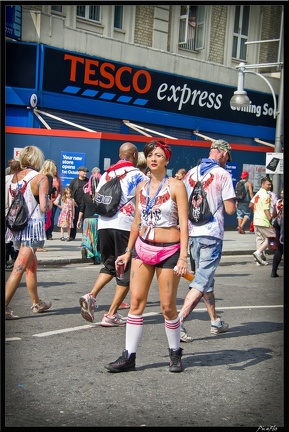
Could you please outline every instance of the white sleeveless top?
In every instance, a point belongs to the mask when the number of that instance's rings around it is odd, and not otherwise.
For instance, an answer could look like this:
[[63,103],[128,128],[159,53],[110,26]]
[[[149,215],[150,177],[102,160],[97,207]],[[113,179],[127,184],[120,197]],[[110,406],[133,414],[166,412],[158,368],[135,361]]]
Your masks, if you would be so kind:
[[159,193],[155,201],[153,206],[146,213],[146,207],[147,189],[148,185],[146,182],[140,191],[139,198],[139,204],[138,209],[140,213],[141,217],[141,222],[142,226],[163,227],[170,227],[178,225],[178,211],[176,202],[171,198],[169,183],[167,179],[167,183],[163,189]]
[[26,188],[24,192],[24,197],[27,204],[28,209],[31,216],[29,220],[26,228],[22,231],[12,234],[8,227],[6,231],[5,241],[7,242],[13,239],[17,241],[23,241],[32,240],[37,241],[46,240],[45,227],[45,213],[40,210],[40,207],[35,198],[32,191],[30,181],[30,180],[40,173],[32,169],[28,174],[16,183],[11,182],[13,176],[11,176],[8,191],[8,206],[10,206],[12,202],[13,198],[13,192],[16,188],[24,186],[27,184]]

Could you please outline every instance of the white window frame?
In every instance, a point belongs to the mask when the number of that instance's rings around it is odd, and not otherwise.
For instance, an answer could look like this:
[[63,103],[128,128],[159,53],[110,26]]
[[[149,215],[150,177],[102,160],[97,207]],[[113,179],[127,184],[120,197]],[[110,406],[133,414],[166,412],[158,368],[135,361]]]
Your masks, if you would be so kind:
[[[232,57],[233,49],[233,39],[235,16],[235,9],[236,5],[229,5],[228,8],[228,15],[226,30],[226,34],[224,52],[224,65],[234,67],[240,63],[240,60]],[[250,5],[249,29],[248,34],[248,41],[256,41],[261,40],[262,24],[262,6],[258,4],[254,5]],[[245,63],[251,64],[255,64],[259,63],[260,44],[248,44],[247,47],[247,52],[246,59]]]
[[[234,31],[236,29],[233,29],[233,34],[232,51],[232,58],[241,61],[246,61],[247,59],[247,46],[244,42],[248,41],[249,32],[250,20],[250,16],[251,10],[250,5],[236,5],[235,7],[235,11],[234,22],[235,24],[237,9],[240,8],[239,20],[238,25],[238,32]],[[242,33],[242,28],[244,20],[244,7],[249,8],[248,21],[248,27],[247,34]],[[237,41],[236,53],[233,53],[234,47],[234,39],[238,40]],[[243,57],[241,54],[241,50],[243,49],[245,50],[245,54]]]
[[[101,22],[101,5],[83,5],[79,4],[81,5],[76,5],[76,17],[77,19],[81,19],[92,22],[100,24]],[[92,8],[93,7],[98,7],[99,13],[99,15],[98,20],[89,18],[90,14],[90,8]],[[78,15],[77,12],[77,6],[84,6],[85,8],[85,16]]]
[[[201,50],[205,48],[205,43],[206,21],[206,5],[198,5],[194,6],[190,5],[186,5],[186,14],[180,15],[180,20],[179,41],[178,43],[179,47],[193,51],[197,51]],[[194,38],[190,40],[190,30],[189,32],[190,27],[189,22],[190,12],[191,8],[196,8],[195,14],[196,16],[195,31]],[[181,35],[182,27],[184,29],[184,33],[185,34]],[[203,37],[199,38],[199,36],[201,33]],[[201,10],[198,8],[204,8]],[[200,17],[203,16],[203,18]]]
[[[124,9],[123,5],[115,5],[114,8],[114,28],[119,30],[123,30],[124,22]],[[121,23],[120,27],[115,27],[115,13],[116,7],[121,8]]]

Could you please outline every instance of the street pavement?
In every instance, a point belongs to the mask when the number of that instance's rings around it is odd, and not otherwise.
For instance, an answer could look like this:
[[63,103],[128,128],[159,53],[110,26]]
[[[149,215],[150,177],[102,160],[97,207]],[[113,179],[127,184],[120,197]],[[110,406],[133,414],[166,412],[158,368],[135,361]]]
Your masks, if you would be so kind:
[[[258,431],[276,431],[285,425],[284,394],[284,269],[282,260],[278,271],[280,278],[270,278],[272,255],[267,257],[269,266],[256,266],[252,253],[255,248],[254,234],[239,235],[236,231],[225,232],[223,256],[215,275],[216,312],[221,319],[230,324],[229,331],[219,335],[211,335],[209,317],[202,299],[185,323],[188,334],[194,338],[193,343],[182,343],[184,372],[178,375],[168,372],[168,350],[163,317],[161,311],[156,276],[152,282],[144,315],[143,335],[137,352],[136,371],[122,374],[111,374],[103,366],[118,358],[124,348],[126,327],[101,327],[101,320],[109,308],[115,292],[115,279],[106,285],[97,296],[97,306],[94,323],[86,322],[80,314],[79,298],[91,289],[102,265],[82,261],[80,252],[81,234],[72,242],[60,242],[60,232],[53,232],[54,240],[45,242],[46,252],[37,252],[40,263],[37,276],[40,299],[52,301],[52,308],[41,314],[33,314],[24,276],[9,306],[21,319],[5,322],[5,378],[2,382],[5,387],[2,420],[6,428],[13,427],[191,427],[248,428]],[[181,277],[176,302],[179,311],[188,292],[188,281]],[[128,313],[127,309],[118,311],[126,318]],[[11,270],[5,270],[5,279],[9,277]],[[129,293],[125,301],[129,302]]]
[[[63,265],[84,262],[91,262],[91,260],[83,260],[81,256],[81,232],[77,232],[75,240],[70,242],[60,240],[60,232],[53,232],[53,240],[46,240],[44,248],[48,251],[44,252],[37,252],[38,265]],[[223,245],[223,255],[244,255],[251,254],[256,250],[255,243],[255,234],[248,231],[247,230],[245,235],[239,234],[237,230],[233,231],[225,231]]]

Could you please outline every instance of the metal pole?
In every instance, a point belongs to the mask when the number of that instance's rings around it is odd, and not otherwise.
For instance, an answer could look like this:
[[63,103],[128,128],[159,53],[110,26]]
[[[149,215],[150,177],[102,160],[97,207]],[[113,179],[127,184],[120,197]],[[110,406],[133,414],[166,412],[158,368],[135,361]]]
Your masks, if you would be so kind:
[[[283,50],[284,14],[284,6],[282,6],[281,22],[280,29],[279,47],[278,52],[278,61],[282,61],[282,64],[280,72],[280,86],[278,98],[278,113],[276,122],[275,141],[275,148],[274,152],[278,153],[282,153],[282,146],[281,137],[283,142],[284,120],[284,81],[283,58]],[[281,191],[284,187],[284,179],[283,174],[273,174],[273,191],[279,196]]]
[[[281,136],[283,138],[284,114],[284,79],[283,66],[280,72],[280,86],[278,98],[278,111],[276,123],[275,138],[275,146],[274,153],[282,153],[282,147]],[[283,187],[283,174],[273,174],[273,191],[279,196],[280,192]]]

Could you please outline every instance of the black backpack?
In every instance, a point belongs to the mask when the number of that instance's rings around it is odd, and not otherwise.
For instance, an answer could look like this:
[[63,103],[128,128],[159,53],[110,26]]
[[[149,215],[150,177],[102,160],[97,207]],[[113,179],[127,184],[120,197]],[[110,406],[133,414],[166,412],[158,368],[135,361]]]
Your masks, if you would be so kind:
[[237,201],[241,201],[245,198],[246,194],[246,190],[245,185],[246,182],[242,180],[239,180],[236,185],[235,190],[236,199]]
[[193,225],[201,226],[206,224],[212,220],[214,215],[217,210],[212,214],[207,200],[206,193],[204,189],[202,184],[202,180],[208,172],[208,170],[199,181],[198,176],[198,166],[197,169],[197,181],[190,195],[189,200],[188,217]]
[[122,192],[120,180],[118,176],[113,177],[113,178],[99,188],[95,195],[95,212],[99,215],[103,216],[110,217],[116,214],[121,198]]
[[14,197],[12,202],[9,208],[5,219],[6,221],[6,225],[12,232],[16,232],[23,231],[26,227],[31,216],[38,204],[37,204],[29,216],[29,211],[23,194],[28,184],[31,179],[24,185],[20,188],[18,187],[13,191]]
[[121,184],[119,176],[116,176],[100,187],[100,189],[96,192],[95,197],[95,213],[102,216],[110,217],[114,215],[134,197],[132,197],[125,203],[120,207],[119,206],[122,194]]

